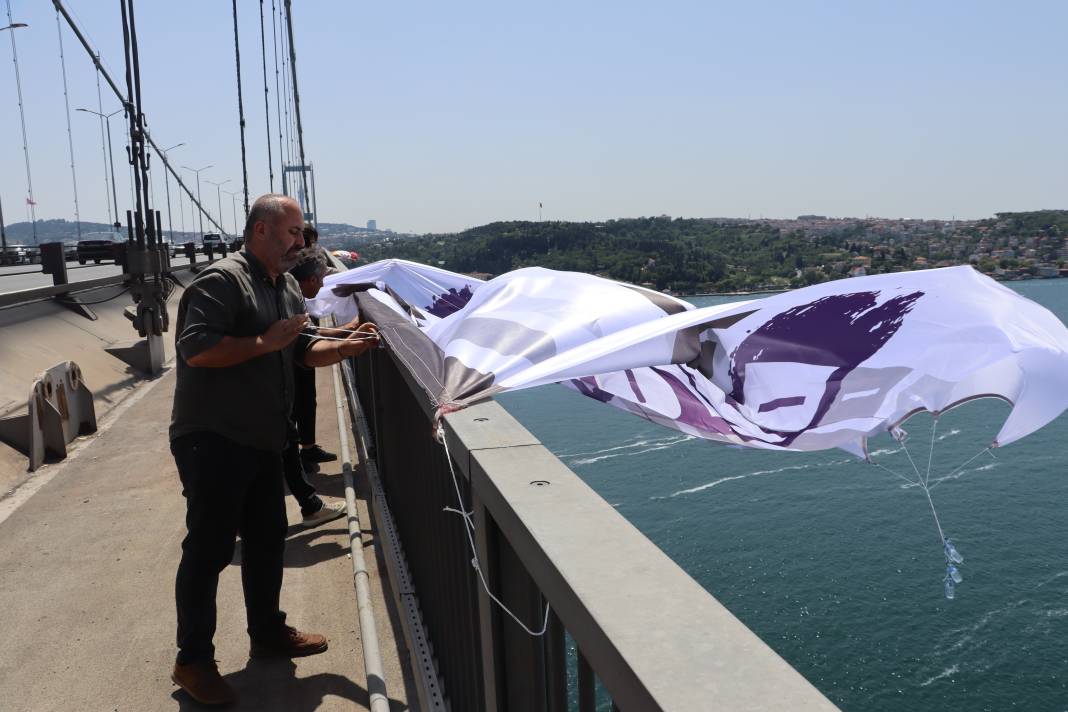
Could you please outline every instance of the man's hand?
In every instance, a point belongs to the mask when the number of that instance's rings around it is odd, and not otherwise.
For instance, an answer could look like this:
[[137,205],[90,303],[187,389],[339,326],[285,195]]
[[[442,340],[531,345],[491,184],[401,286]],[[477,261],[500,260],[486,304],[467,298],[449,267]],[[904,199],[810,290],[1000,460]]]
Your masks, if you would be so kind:
[[262,335],[245,337],[223,336],[219,342],[206,350],[186,359],[188,365],[194,367],[220,368],[233,366],[263,355],[281,350],[293,342],[307,323],[307,314],[299,314],[292,317],[275,322]]
[[298,314],[289,318],[274,322],[261,337],[263,346],[270,352],[278,351],[286,347],[294,341],[308,323],[308,314]]
[[345,358],[357,356],[379,345],[378,328],[372,323],[368,322],[359,325],[345,341],[339,342],[338,353]]

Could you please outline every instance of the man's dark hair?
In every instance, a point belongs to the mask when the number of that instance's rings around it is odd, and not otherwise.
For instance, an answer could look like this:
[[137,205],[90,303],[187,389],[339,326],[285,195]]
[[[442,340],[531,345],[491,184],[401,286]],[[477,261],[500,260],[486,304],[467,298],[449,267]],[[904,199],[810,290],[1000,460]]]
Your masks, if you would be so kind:
[[303,229],[303,234],[305,245],[312,245],[317,244],[319,237],[317,230],[311,223],[305,222]]
[[296,265],[290,269],[290,272],[298,282],[309,279],[321,272],[326,272],[328,266],[324,258],[318,249],[306,250],[304,255]]
[[261,221],[272,224],[282,218],[285,213],[287,205],[292,204],[292,198],[281,194],[266,194],[256,199],[250,209],[243,232],[243,238],[246,243],[250,240],[256,223]]

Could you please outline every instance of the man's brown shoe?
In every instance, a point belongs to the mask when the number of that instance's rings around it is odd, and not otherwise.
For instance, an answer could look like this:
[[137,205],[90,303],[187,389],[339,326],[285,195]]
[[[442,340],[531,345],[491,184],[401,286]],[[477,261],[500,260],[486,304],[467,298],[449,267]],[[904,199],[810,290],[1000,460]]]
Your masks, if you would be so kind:
[[236,693],[226,680],[220,676],[216,662],[193,662],[185,665],[175,664],[171,677],[172,681],[184,690],[196,701],[205,705],[225,705],[234,703],[237,699]]
[[251,643],[249,656],[253,658],[278,657],[300,657],[313,655],[326,651],[328,647],[327,639],[323,635],[312,633],[304,633],[291,626],[284,626],[273,636],[265,638],[254,639]]

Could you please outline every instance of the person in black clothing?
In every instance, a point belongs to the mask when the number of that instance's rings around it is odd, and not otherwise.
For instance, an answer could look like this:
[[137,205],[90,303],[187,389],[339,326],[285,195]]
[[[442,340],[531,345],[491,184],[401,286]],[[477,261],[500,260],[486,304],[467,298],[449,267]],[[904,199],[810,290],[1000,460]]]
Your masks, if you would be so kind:
[[242,541],[241,570],[251,657],[312,655],[327,650],[327,638],[288,626],[279,604],[287,523],[284,503],[282,453],[286,442],[293,397],[293,361],[314,367],[331,365],[373,347],[373,337],[350,341],[313,339],[308,333],[304,301],[294,279],[286,272],[297,260],[303,247],[303,217],[299,205],[288,196],[264,195],[252,205],[244,231],[245,249],[212,264],[196,276],[179,301],[176,323],[177,376],[170,432],[171,445],[186,500],[186,535],[176,579],[177,635],[178,653],[171,679],[201,704],[223,704],[235,701],[234,691],[220,675],[214,659],[215,603],[219,573],[231,562],[237,535]]
[[[301,456],[298,444],[301,440],[301,434],[306,434],[309,420],[312,434],[310,439],[314,443],[315,405],[315,370],[294,361],[293,368],[295,398],[290,438],[283,455],[285,477],[288,488],[300,507],[305,527],[314,527],[343,516],[345,512],[345,502],[325,503],[317,494],[315,487],[307,481],[307,473],[318,471],[318,462]],[[328,264],[318,251],[305,249],[302,258],[289,272],[297,281],[302,295],[306,298],[313,298],[322,287]],[[374,326],[355,321],[338,329],[324,328],[318,330],[318,335],[335,338],[345,338],[354,332],[373,333]],[[304,428],[299,425],[303,420]]]
[[[324,450],[316,441],[316,413],[317,407],[315,370],[307,368],[297,368],[294,373],[295,383],[294,419],[298,428],[300,441],[300,458],[306,472],[318,472],[320,463],[331,462],[337,459],[336,454]],[[321,258],[322,274],[317,276],[311,274],[311,265],[306,263],[306,275],[296,277],[301,284],[301,290],[306,298],[314,297],[322,286],[322,278],[327,273],[329,266],[325,258]],[[305,223],[303,230],[305,245],[305,257],[310,260],[320,256],[322,249],[318,244],[319,237],[316,228],[310,223]],[[317,319],[310,317],[313,323],[318,325]]]

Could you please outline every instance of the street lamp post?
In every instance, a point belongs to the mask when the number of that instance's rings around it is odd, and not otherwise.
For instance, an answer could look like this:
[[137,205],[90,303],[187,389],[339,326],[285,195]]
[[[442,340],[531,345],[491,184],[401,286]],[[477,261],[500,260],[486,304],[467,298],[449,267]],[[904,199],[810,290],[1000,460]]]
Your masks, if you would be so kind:
[[[164,169],[166,197],[168,212],[168,220],[170,235],[171,250],[173,250],[174,241],[173,224],[169,192],[169,169],[165,161]],[[184,142],[172,146],[169,148],[160,151],[165,159],[168,157],[168,152],[174,149],[185,145]]]
[[236,210],[237,198],[236,196],[240,194],[240,192],[234,191],[223,191],[230,195],[232,199],[232,208],[233,216],[234,232],[236,237],[239,230],[239,227],[236,218]]
[[83,112],[95,115],[102,119],[106,124],[108,153],[107,158],[110,162],[111,176],[111,193],[114,204],[114,222],[113,226],[117,232],[121,228],[121,222],[117,204],[117,193],[115,187],[115,177],[111,136],[110,129],[110,117],[124,110],[121,108],[109,114],[105,114],[86,108],[79,108],[75,111]]
[[4,227],[4,223],[2,209],[2,204],[0,204],[0,246],[0,265],[6,264],[7,258],[7,251],[6,232]]
[[214,166],[209,165],[196,169],[185,166],[182,167],[185,169],[193,172],[196,174],[197,186],[197,201],[199,210],[198,213],[201,238],[203,239],[203,210],[200,185],[200,180],[199,176],[201,172]]
[[220,226],[221,227],[223,223],[223,217],[221,207],[221,185],[231,182],[230,178],[220,182],[211,181],[206,179],[206,182],[210,183],[216,186],[217,190],[218,211],[218,215]]

